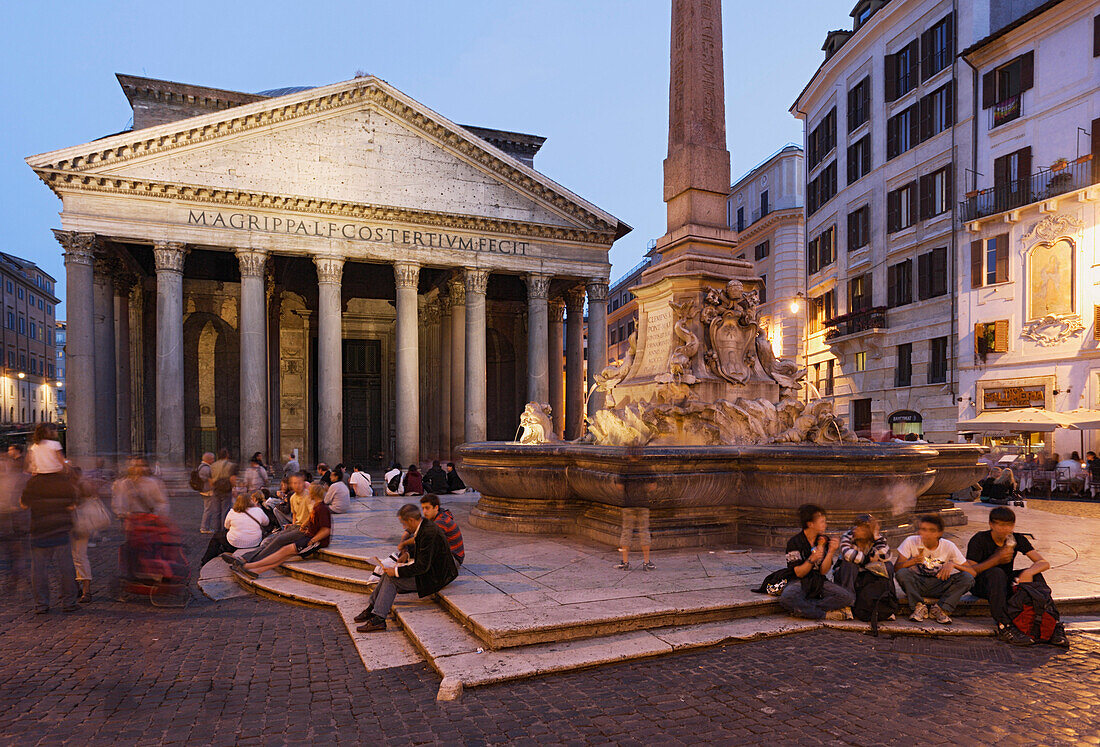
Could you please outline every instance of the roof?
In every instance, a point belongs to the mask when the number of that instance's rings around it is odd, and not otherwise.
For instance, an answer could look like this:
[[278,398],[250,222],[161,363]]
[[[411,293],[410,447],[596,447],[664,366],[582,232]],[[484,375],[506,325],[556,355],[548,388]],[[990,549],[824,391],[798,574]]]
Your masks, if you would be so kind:
[[1008,34],[1016,29],[1063,2],[1065,0],[1048,0],[1048,1],[971,45],[960,53],[961,57],[966,57]]

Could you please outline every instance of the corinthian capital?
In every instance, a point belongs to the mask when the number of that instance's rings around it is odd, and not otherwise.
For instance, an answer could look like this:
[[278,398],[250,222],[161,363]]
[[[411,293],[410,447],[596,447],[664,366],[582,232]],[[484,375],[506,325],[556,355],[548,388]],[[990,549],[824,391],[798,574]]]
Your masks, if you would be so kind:
[[606,303],[608,296],[609,288],[606,280],[594,279],[586,283],[587,296],[590,303]]
[[414,290],[418,289],[418,283],[420,266],[414,263],[402,262],[394,263],[394,270],[397,288],[410,288]]
[[466,268],[464,275],[466,293],[484,295],[486,291],[490,272],[489,270]]
[[565,304],[568,312],[571,316],[575,314],[582,314],[585,302],[585,289],[581,287],[574,287],[564,292]]
[[93,266],[94,254],[97,243],[97,236],[92,233],[81,233],[54,229],[53,232],[56,238],[62,246],[64,251],[64,260],[66,265],[73,264]]
[[235,252],[239,262],[241,276],[256,277],[262,276],[264,272],[266,261],[268,257],[267,253],[261,250],[247,249],[240,249]]
[[551,281],[551,277],[547,275],[537,274],[528,274],[526,277],[527,290],[529,299],[547,299]]
[[153,250],[155,272],[173,272],[182,274],[187,250],[186,245],[181,242],[155,242]]
[[452,306],[460,306],[465,304],[466,300],[466,291],[464,282],[462,277],[452,277],[447,284],[449,296]]
[[342,279],[342,269],[344,262],[343,258],[332,256],[313,256],[316,267],[317,273],[319,283],[329,283],[340,284]]
[[549,320],[552,322],[563,322],[565,307],[565,303],[561,298],[556,298],[549,301],[548,307],[549,313]]

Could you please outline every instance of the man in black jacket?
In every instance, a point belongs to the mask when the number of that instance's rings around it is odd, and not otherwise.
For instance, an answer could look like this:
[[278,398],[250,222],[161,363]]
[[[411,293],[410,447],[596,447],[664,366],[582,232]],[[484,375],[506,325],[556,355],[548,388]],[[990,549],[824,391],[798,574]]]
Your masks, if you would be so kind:
[[423,485],[425,494],[434,494],[438,495],[448,492],[448,479],[447,474],[441,466],[439,460],[434,460],[432,466],[423,476]]
[[404,529],[412,535],[414,542],[411,555],[413,563],[385,569],[386,575],[372,593],[368,607],[355,618],[355,622],[366,622],[356,629],[360,632],[372,632],[385,630],[387,617],[397,594],[415,592],[422,598],[436,593],[456,578],[458,574],[454,558],[443,533],[434,522],[422,519],[419,507],[413,504],[406,504],[399,509],[398,517]]
[[60,579],[62,611],[69,612],[77,610],[78,591],[70,541],[70,533],[73,523],[73,511],[78,499],[78,493],[75,485],[68,475],[61,472],[42,472],[29,478],[24,488],[21,499],[22,505],[30,510],[31,575],[36,613],[43,614],[49,611],[50,594],[47,570],[51,559],[55,562]]

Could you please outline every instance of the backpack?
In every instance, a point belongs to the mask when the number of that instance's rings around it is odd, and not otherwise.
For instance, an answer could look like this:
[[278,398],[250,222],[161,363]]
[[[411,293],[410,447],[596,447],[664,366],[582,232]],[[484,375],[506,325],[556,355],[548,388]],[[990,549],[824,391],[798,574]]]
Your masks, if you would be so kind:
[[795,578],[794,572],[788,568],[783,568],[769,574],[758,587],[750,591],[761,594],[767,594],[771,596],[780,596],[783,590],[790,581]]
[[205,488],[205,483],[199,472],[201,465],[195,467],[190,473],[189,480],[189,487],[193,490],[199,492],[203,492]]
[[396,492],[399,488],[401,480],[401,474],[399,473],[392,477],[387,484],[387,488],[392,492]]
[[862,571],[857,575],[855,587],[855,602],[852,607],[852,613],[855,618],[871,624],[870,634],[874,636],[878,635],[878,622],[898,613],[899,605],[893,578],[868,571]]
[[1039,643],[1049,643],[1056,632],[1064,634],[1059,612],[1055,606],[1049,589],[1033,582],[1017,583],[1012,594],[1006,604],[1006,609],[1012,624],[1023,633]]

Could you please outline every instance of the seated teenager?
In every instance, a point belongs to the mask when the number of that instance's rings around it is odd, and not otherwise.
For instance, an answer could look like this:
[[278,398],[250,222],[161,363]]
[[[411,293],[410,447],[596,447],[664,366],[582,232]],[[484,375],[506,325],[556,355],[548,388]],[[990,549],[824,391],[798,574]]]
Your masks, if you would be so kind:
[[370,475],[357,466],[354,466],[349,480],[349,484],[355,496],[360,498],[373,496],[373,490]]
[[[1014,645],[1031,645],[1033,640],[1011,624],[1006,605],[1014,583],[1036,583],[1049,590],[1041,572],[1050,569],[1050,564],[1035,550],[1027,535],[1014,532],[1016,517],[1012,509],[1005,506],[992,508],[988,517],[989,529],[975,534],[967,545],[967,559],[974,565],[977,575],[972,591],[974,595],[988,600],[999,638]],[[1018,571],[1013,569],[1017,553],[1021,553],[1031,561],[1031,566]],[[1061,633],[1056,645],[1062,645],[1066,638]]]
[[346,513],[351,510],[351,499],[349,487],[343,480],[342,468],[338,466],[335,470],[331,471],[323,483],[327,485],[324,501],[335,515]]
[[405,496],[418,496],[424,493],[422,477],[416,464],[410,464],[406,472],[402,485],[402,494]]
[[434,460],[430,469],[425,472],[422,479],[424,491],[428,494],[441,494],[447,492],[447,474],[441,466],[439,460]]
[[[267,557],[284,547],[293,545],[303,539],[308,537],[304,529],[311,519],[314,502],[319,500],[323,502],[327,487],[320,483],[310,483],[301,494],[296,493],[291,499],[295,518],[302,516],[302,522],[287,526],[278,532],[271,534],[260,544],[258,548],[243,556],[244,562],[254,562]],[[221,557],[230,564],[234,564],[234,556],[224,552]],[[302,498],[306,503],[304,512],[300,511],[295,501]]]
[[398,463],[394,462],[384,475],[385,491],[385,495],[390,496],[402,495],[402,472]]
[[[964,594],[973,586],[975,571],[954,543],[943,538],[944,524],[938,515],[920,516],[918,527],[918,535],[907,537],[898,548],[898,559],[895,566],[897,581],[905,593],[912,612],[910,619],[921,623],[930,616],[938,623],[951,624],[951,615]],[[938,600],[929,608],[924,601],[925,597]]]
[[253,578],[264,572],[276,568],[287,561],[306,557],[318,549],[328,546],[331,538],[332,514],[328,506],[324,501],[324,488],[320,485],[316,485],[309,491],[312,503],[309,518],[298,532],[286,531],[282,532],[290,542],[283,543],[260,558],[246,563],[232,555],[228,561],[236,569]]
[[461,494],[466,492],[467,488],[457,472],[453,462],[449,462],[446,466],[447,482],[447,492],[453,494]]
[[461,531],[453,515],[449,509],[441,507],[438,496],[430,493],[422,497],[420,503],[423,517],[435,522],[443,533],[457,564],[461,565],[464,561],[464,545]]
[[263,498],[262,491],[257,490],[250,493],[242,492],[237,495],[233,506],[224,519],[224,531],[215,533],[211,539],[200,566],[223,553],[233,553],[240,549],[255,548],[262,542],[264,529],[271,520],[258,505]]
[[839,545],[839,558],[834,570],[834,582],[855,594],[857,580],[860,574],[880,571],[879,575],[893,576],[893,564],[888,562],[890,551],[886,538],[880,534],[880,524],[871,514],[862,514],[856,517],[854,525],[842,535]]
[[416,505],[407,503],[398,510],[398,518],[404,529],[412,535],[414,543],[410,549],[411,563],[384,569],[385,575],[371,595],[368,607],[356,617],[354,621],[366,623],[357,628],[357,632],[373,632],[386,630],[386,618],[398,593],[416,593],[422,598],[436,593],[456,578],[458,574],[454,556],[443,533],[434,522],[424,519]]
[[797,510],[803,530],[790,539],[786,546],[786,559],[788,567],[796,576],[787,584],[779,598],[780,605],[792,615],[812,619],[847,619],[844,609],[850,609],[855,600],[854,594],[841,586],[827,580],[826,575],[831,568],[839,548],[839,541],[826,535],[827,520],[825,510],[813,504],[805,504]]

